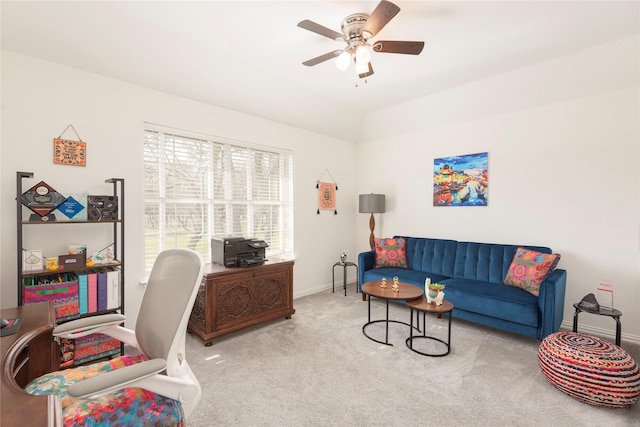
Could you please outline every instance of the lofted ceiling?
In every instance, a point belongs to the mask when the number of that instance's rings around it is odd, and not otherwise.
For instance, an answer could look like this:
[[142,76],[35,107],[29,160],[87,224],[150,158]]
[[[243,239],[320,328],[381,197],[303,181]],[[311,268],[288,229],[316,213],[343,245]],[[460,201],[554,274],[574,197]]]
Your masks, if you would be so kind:
[[380,53],[371,54],[375,75],[358,83],[353,67],[341,73],[330,60],[310,68],[301,62],[330,51],[343,48],[344,44],[296,27],[299,21],[307,19],[339,32],[342,19],[355,12],[371,13],[378,1],[2,1],[0,2],[2,48],[176,95],[261,117],[332,136],[357,141],[365,115],[371,111],[434,93],[639,32],[639,1],[394,1],[402,9],[373,40],[425,40],[425,48],[420,56]]

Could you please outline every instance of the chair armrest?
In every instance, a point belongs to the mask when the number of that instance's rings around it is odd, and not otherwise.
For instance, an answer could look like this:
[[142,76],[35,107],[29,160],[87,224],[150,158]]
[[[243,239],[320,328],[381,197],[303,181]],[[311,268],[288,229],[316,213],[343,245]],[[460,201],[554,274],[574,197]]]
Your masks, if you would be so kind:
[[166,369],[166,361],[163,359],[153,359],[148,361],[142,362],[83,380],[72,385],[68,389],[68,396],[76,398],[90,398],[128,387],[135,387],[136,382],[152,375],[158,374]]
[[374,268],[375,264],[375,251],[371,251],[363,252],[358,255],[358,275],[359,275],[358,279],[359,291],[362,292],[362,286],[364,282],[364,276],[365,272]]
[[68,338],[77,338],[101,331],[112,326],[116,326],[122,324],[125,320],[125,316],[121,314],[107,314],[103,315],[89,317],[78,319],[56,326],[53,331],[53,335],[57,337]]
[[119,325],[125,321],[125,316],[121,314],[106,314],[73,320],[58,326],[53,331],[53,336],[64,338],[74,339],[86,336],[95,333],[102,333],[118,340],[140,351],[141,350],[134,331],[123,327]]
[[560,269],[555,269],[541,284],[538,299],[538,304],[541,314],[541,326],[539,329],[539,334],[538,339],[542,339],[550,334],[558,331],[563,320],[565,295],[567,275],[566,270]]
[[102,395],[125,388],[139,388],[179,401],[184,405],[196,402],[200,398],[201,390],[199,383],[188,376],[183,378],[171,377],[160,373],[166,370],[166,361],[162,359],[153,359],[93,377],[74,384],[68,388],[67,392],[70,397],[87,399]]

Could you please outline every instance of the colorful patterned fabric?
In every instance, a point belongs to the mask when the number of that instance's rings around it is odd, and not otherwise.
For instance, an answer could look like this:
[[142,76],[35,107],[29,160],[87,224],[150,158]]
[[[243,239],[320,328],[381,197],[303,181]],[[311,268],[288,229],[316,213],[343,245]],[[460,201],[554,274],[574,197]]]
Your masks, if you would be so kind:
[[387,267],[407,268],[406,251],[406,241],[402,238],[387,238],[381,239],[375,239],[375,245],[376,259],[375,266],[376,268]]
[[66,391],[69,386],[79,381],[137,363],[145,360],[144,354],[135,356],[123,356],[107,361],[51,373],[38,378],[29,383],[25,389],[28,394],[39,395],[57,394],[61,397],[64,427],[84,426],[101,427],[126,426],[171,426],[180,427],[184,426],[184,414],[180,402],[164,397],[140,388],[126,388],[95,399],[75,399],[68,396]]
[[46,284],[24,286],[23,291],[24,304],[52,301],[56,315],[56,319],[61,320],[71,319],[77,317],[79,313],[78,290],[78,283],[76,275],[72,273],[68,276],[74,280],[59,282],[54,281],[59,276],[52,276],[52,283]]
[[542,282],[556,267],[560,259],[560,254],[547,254],[522,248],[518,248],[515,254],[503,283],[506,285],[520,288],[536,296],[539,296],[539,289]]
[[563,392],[579,400],[592,405],[618,408],[629,406],[640,400],[640,369],[630,355],[623,349],[613,344],[593,336],[570,332],[558,332],[549,335],[540,343],[538,354],[540,367],[550,383]]
[[115,355],[120,353],[120,341],[104,334],[98,333],[94,333],[74,340],[74,349],[73,360],[74,364],[81,364],[108,356]]

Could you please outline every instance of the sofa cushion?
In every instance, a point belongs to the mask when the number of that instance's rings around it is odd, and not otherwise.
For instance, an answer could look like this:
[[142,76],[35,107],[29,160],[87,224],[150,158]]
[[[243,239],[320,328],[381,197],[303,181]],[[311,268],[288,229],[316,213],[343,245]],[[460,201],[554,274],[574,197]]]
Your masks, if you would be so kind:
[[504,286],[486,282],[452,278],[440,281],[446,285],[445,291],[445,299],[451,301],[457,309],[463,310],[534,327],[538,327],[539,321],[538,299],[533,295],[518,288]]
[[395,236],[404,238],[407,243],[407,248],[406,252],[408,268],[415,270],[448,277],[452,277],[453,275],[456,254],[457,242],[453,240],[449,240],[425,238],[416,238],[400,236]]
[[560,258],[560,254],[547,254],[519,247],[516,252],[503,283],[506,285],[520,288],[538,297],[540,285],[545,278],[554,270],[558,263]]
[[407,268],[406,251],[406,241],[402,238],[379,238],[375,240],[375,247],[376,257],[375,268],[390,267]]

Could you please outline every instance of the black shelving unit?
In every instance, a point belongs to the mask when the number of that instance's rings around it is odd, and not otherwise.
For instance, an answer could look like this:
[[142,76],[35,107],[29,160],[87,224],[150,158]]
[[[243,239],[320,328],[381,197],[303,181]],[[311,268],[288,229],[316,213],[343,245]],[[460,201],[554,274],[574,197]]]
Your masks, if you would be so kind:
[[[125,273],[125,243],[124,239],[125,223],[124,215],[125,209],[125,192],[124,179],[118,178],[111,178],[104,181],[113,185],[112,193],[118,200],[118,219],[97,221],[93,220],[75,221],[43,221],[25,220],[23,214],[24,209],[20,199],[23,192],[23,179],[35,177],[32,172],[18,172],[16,174],[16,200],[17,242],[16,246],[17,260],[17,284],[18,306],[22,306],[24,302],[24,278],[32,276],[43,276],[55,273],[46,269],[34,271],[23,271],[23,261],[22,257],[25,228],[48,226],[71,227],[80,227],[84,224],[102,224],[113,229],[113,242],[114,262],[104,263],[91,267],[84,266],[71,268],[65,268],[64,272],[73,272],[108,267],[115,267],[119,270],[120,290],[120,301],[119,308],[78,315],[77,318],[94,316],[100,314],[118,312],[124,314],[125,300],[125,285],[124,281]],[[120,353],[124,352],[121,344]]]

